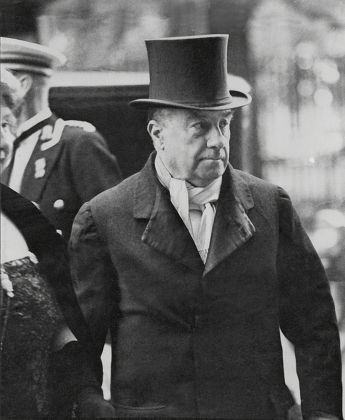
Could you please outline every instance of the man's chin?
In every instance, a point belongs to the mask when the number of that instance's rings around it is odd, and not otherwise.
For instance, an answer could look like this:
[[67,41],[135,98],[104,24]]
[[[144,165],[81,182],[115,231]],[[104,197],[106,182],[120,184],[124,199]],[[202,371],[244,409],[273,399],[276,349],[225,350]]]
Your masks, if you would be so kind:
[[209,170],[206,172],[202,174],[200,174],[198,178],[195,177],[191,182],[191,184],[196,185],[194,186],[204,187],[208,185],[224,174],[225,170],[225,168],[223,164],[218,167],[220,168],[216,168],[213,170]]

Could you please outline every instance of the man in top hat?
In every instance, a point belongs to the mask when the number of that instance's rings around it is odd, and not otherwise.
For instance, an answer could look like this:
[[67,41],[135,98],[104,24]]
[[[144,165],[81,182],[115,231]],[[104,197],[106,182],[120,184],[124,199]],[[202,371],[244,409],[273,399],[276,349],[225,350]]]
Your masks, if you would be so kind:
[[68,240],[74,217],[82,204],[100,192],[117,184],[122,179],[116,159],[109,151],[105,141],[90,123],[79,121],[66,121],[54,115],[50,110],[48,100],[50,76],[55,68],[64,64],[66,57],[50,48],[37,44],[20,40],[1,37],[0,65],[13,73],[20,82],[19,94],[22,101],[17,114],[19,129],[18,136],[14,144],[13,156],[2,176],[2,181],[31,201],[35,202],[42,212],[63,236]]
[[[250,95],[227,88],[227,35],[212,35],[151,40],[146,42],[150,68],[150,98],[134,100],[131,105],[149,110],[148,131],[156,148],[141,171],[83,205],[74,222],[70,243],[72,276],[79,304],[92,335],[92,343],[76,342],[81,356],[84,346],[95,347],[95,360],[85,358],[77,386],[82,414],[86,416],[215,418],[238,419],[286,419],[293,401],[284,381],[282,354],[279,329],[294,343],[301,390],[303,416],[307,419],[341,419],[341,388],[339,340],[332,299],[322,265],[295,212],[288,196],[282,189],[231,167],[229,160],[230,125],[234,110],[250,103]],[[111,405],[103,400],[96,366],[108,329],[112,339]]]

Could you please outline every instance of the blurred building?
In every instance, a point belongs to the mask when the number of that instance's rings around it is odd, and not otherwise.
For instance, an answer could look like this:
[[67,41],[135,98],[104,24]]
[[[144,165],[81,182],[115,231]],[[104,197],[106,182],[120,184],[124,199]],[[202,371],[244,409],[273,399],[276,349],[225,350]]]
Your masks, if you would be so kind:
[[333,13],[321,0],[318,6],[311,2],[296,2],[293,7],[289,2],[274,0],[266,0],[256,9],[249,26],[249,32],[255,77],[255,88],[258,110],[258,129],[261,151],[263,176],[285,187],[300,205],[330,205],[345,206],[345,58],[345,6],[343,2],[333,2]]

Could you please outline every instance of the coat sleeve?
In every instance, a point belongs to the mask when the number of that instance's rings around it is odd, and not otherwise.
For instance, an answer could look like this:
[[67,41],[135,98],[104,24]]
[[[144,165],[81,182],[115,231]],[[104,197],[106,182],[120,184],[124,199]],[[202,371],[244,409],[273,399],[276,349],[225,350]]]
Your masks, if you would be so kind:
[[72,180],[77,193],[83,203],[88,201],[101,192],[118,184],[122,179],[121,171],[115,156],[110,152],[104,139],[98,132],[88,132],[81,129],[79,138],[72,142],[71,164]]
[[115,319],[114,314],[117,305],[116,278],[116,272],[109,255],[105,244],[99,235],[92,216],[89,203],[85,203],[81,208],[75,219],[73,226],[69,245],[71,273],[73,285],[77,298],[78,303],[85,319],[92,337],[97,353],[101,354],[109,327],[111,321]]
[[342,405],[341,362],[339,338],[333,301],[330,294],[329,285],[321,262],[312,244],[302,226],[289,197],[284,190],[279,189],[279,246],[277,260],[277,268],[280,285],[280,323],[282,331],[295,347],[298,377],[300,382],[302,409],[305,418],[316,412],[322,412],[332,414],[341,418]]

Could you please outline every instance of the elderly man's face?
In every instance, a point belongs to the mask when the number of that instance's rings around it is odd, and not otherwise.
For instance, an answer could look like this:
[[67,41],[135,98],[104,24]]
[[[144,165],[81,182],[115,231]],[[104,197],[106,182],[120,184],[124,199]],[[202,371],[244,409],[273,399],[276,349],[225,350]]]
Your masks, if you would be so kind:
[[154,139],[155,147],[168,170],[174,178],[184,179],[196,186],[205,186],[223,174],[227,165],[229,157],[230,123],[232,116],[232,111],[200,111],[176,109],[170,109],[165,113],[163,113],[158,123],[161,127],[158,138]]
[[14,130],[15,132],[15,118],[12,111],[5,103],[1,103],[1,109],[0,114],[1,126],[0,149],[0,173],[7,165],[11,157],[13,147],[13,143],[15,139]]

